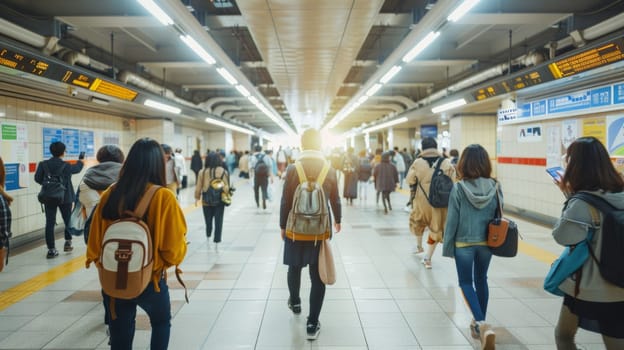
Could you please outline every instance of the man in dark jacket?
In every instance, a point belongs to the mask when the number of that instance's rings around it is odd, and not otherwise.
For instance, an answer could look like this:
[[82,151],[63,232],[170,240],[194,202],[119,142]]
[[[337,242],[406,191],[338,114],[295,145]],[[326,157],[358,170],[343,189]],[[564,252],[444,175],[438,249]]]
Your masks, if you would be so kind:
[[[307,339],[312,340],[316,339],[320,331],[319,317],[325,293],[325,286],[320,278],[318,268],[318,258],[321,244],[315,241],[294,239],[294,237],[287,237],[286,229],[288,217],[292,207],[295,193],[299,180],[295,165],[290,165],[287,169],[281,202],[280,213],[280,220],[281,236],[285,243],[283,263],[289,266],[287,275],[287,279],[290,296],[288,302],[288,306],[296,315],[301,312],[300,286],[302,268],[309,264],[309,272],[311,280],[310,301],[310,309],[307,321]],[[321,151],[321,137],[319,131],[314,129],[307,129],[302,136],[302,146],[303,150],[299,155],[298,159],[301,163],[308,179],[318,177],[324,165],[327,161]],[[341,228],[341,204],[338,189],[335,169],[330,169],[322,186],[334,217],[334,229],[337,234]]]
[[75,194],[73,185],[71,181],[72,174],[80,173],[83,167],[84,153],[80,153],[78,161],[74,164],[66,163],[62,158],[65,154],[66,147],[64,143],[57,141],[50,144],[49,149],[52,157],[39,163],[36,170],[34,178],[38,184],[42,184],[48,171],[51,176],[59,174],[62,183],[65,187],[65,193],[63,201],[59,204],[55,205],[49,204],[44,204],[46,218],[45,231],[46,244],[48,249],[47,258],[55,258],[59,254],[55,247],[54,227],[56,222],[57,207],[60,210],[65,227],[64,232],[65,240],[64,251],[69,252],[73,250],[72,241],[72,237],[68,229],[70,221],[72,206],[75,200]]

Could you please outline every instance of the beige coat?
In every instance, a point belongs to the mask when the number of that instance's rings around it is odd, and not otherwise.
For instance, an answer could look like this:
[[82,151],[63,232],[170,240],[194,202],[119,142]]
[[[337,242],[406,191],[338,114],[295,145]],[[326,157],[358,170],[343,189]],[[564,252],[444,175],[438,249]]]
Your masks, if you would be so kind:
[[[440,156],[439,152],[435,149],[427,149],[421,153],[420,157],[413,162],[409,169],[406,180],[409,185],[419,184],[417,188],[413,203],[413,209],[410,216],[410,231],[417,236],[422,236],[426,227],[430,229],[429,238],[434,241],[438,242],[442,241],[447,212],[447,208],[433,208],[428,202],[426,196],[420,186],[422,186],[428,192],[432,176],[433,170],[425,158]],[[449,159],[444,159],[440,167],[444,173],[450,177],[455,182],[457,181],[455,168],[451,163]]]
[[[212,170],[209,168],[205,168],[199,171],[198,176],[197,184],[195,188],[195,199],[200,200],[203,192],[207,191],[211,181],[212,180],[211,175]],[[230,189],[230,182],[229,175],[224,168],[219,166],[215,170],[215,178],[221,178],[221,175],[225,173],[223,180],[225,183],[223,190],[224,193],[229,193]]]

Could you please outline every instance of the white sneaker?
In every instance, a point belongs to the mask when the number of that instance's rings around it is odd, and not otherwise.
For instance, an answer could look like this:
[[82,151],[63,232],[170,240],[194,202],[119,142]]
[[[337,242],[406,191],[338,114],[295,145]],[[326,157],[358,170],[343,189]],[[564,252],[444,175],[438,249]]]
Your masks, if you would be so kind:
[[480,334],[481,342],[481,346],[482,350],[495,350],[495,333],[489,324],[482,322],[478,322]]
[[427,258],[424,258],[422,261],[422,263],[426,269],[432,269],[432,267],[431,260]]
[[411,207],[407,206],[406,205],[403,209],[403,211],[408,212],[406,213],[411,213],[412,210]]

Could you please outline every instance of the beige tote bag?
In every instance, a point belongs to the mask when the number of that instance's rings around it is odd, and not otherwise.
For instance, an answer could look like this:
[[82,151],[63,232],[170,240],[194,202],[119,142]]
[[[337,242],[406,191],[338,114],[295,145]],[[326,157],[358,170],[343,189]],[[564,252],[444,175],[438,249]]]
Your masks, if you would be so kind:
[[326,285],[333,285],[336,281],[336,277],[335,266],[331,246],[328,239],[322,241],[319,254],[318,264],[318,268],[321,281]]

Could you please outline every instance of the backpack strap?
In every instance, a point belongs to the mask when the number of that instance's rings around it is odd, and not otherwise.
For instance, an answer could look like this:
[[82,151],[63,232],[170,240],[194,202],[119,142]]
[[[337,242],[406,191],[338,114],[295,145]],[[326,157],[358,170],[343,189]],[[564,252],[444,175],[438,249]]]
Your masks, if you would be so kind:
[[144,216],[147,209],[153,197],[157,190],[161,188],[163,186],[156,185],[152,185],[145,193],[142,197],[135,209],[133,213],[133,216],[138,218],[142,218]]
[[[329,170],[329,162],[325,161],[324,162],[323,167],[320,172],[315,182],[319,184],[319,186],[322,186],[327,175]],[[301,184],[307,181],[307,179],[303,166],[300,162],[299,163],[298,161],[294,163],[299,179],[299,183]]]

